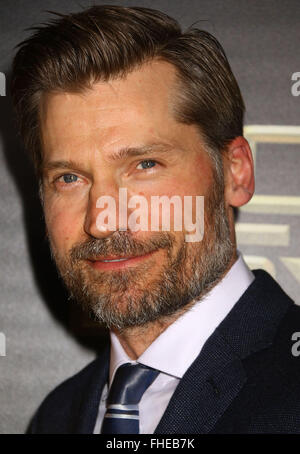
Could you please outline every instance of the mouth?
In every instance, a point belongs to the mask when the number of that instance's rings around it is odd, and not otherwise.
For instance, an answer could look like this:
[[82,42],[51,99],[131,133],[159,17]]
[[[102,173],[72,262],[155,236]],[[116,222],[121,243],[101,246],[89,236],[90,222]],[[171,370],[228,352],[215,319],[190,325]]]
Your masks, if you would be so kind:
[[107,256],[86,261],[95,269],[104,270],[113,270],[120,269],[128,267],[134,267],[154,254],[157,251],[154,251],[143,255],[135,256]]

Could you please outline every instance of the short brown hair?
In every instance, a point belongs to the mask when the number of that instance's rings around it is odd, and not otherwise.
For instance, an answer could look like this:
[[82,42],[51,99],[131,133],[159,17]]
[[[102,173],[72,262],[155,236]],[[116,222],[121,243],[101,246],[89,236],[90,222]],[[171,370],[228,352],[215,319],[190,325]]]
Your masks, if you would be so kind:
[[34,33],[19,45],[13,64],[11,91],[20,131],[25,147],[33,159],[36,170],[40,172],[42,161],[39,128],[39,103],[41,94],[48,92],[66,91],[73,92],[82,91],[96,82],[122,77],[145,62],[155,58],[171,63],[176,67],[179,83],[176,104],[175,116],[178,121],[188,124],[197,124],[208,146],[217,151],[224,150],[226,144],[236,137],[243,134],[243,125],[244,103],[237,83],[221,45],[210,33],[191,27],[184,33],[176,21],[162,12],[147,8],[100,5],[74,14],[64,15],[56,13],[56,18],[39,27],[34,28]]

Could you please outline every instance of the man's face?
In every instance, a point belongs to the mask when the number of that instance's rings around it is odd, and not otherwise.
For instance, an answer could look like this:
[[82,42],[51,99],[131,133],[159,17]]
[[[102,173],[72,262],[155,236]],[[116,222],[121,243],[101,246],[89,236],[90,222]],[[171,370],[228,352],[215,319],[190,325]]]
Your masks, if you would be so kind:
[[[84,93],[60,93],[44,96],[41,108],[41,121],[44,162],[43,184],[45,217],[52,253],[62,276],[72,295],[106,324],[120,329],[144,324],[173,314],[209,290],[224,273],[233,257],[233,250],[223,197],[223,188],[218,185],[210,158],[196,126],[177,123],[171,110],[175,94],[175,71],[172,65],[164,62],[153,61],[132,72],[125,78],[96,84]],[[128,200],[133,195],[143,196],[151,207],[151,196],[186,196],[204,195],[205,227],[203,240],[196,243],[185,242],[185,231],[174,231],[171,212],[171,231],[152,231],[149,211],[149,231],[119,230],[119,188],[126,188]],[[96,201],[103,196],[112,196],[116,202],[117,223],[115,231],[100,230],[97,217],[101,211]],[[128,217],[133,208],[128,208]]]

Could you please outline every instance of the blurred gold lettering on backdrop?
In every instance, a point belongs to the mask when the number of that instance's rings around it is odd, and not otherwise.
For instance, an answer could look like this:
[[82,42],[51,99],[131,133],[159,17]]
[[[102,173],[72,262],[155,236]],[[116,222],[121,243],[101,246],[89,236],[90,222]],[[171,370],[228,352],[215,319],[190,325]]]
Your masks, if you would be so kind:
[[[236,226],[237,240],[238,244],[278,247],[279,246],[290,246],[290,226],[286,223],[274,224],[237,222]],[[254,168],[256,168],[257,143],[264,143],[287,144],[300,144],[300,126],[249,125],[244,127],[244,134],[249,143],[252,150],[254,162]],[[300,196],[264,195],[259,194],[253,196],[251,201],[239,210],[243,213],[285,215],[300,216]],[[275,277],[276,273],[275,265],[269,258],[256,255],[245,255],[245,259],[251,269],[258,268],[263,268]],[[280,260],[293,276],[300,283],[300,257],[288,256],[279,256]]]

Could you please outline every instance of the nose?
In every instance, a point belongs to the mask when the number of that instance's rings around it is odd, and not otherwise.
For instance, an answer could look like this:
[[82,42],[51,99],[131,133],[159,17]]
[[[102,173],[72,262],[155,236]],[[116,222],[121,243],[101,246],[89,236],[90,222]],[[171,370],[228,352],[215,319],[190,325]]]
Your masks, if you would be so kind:
[[101,182],[93,184],[90,190],[84,225],[84,231],[90,236],[96,238],[103,238],[108,236],[118,229],[118,220],[117,213],[119,194],[119,186],[113,182],[106,182],[102,180]]

